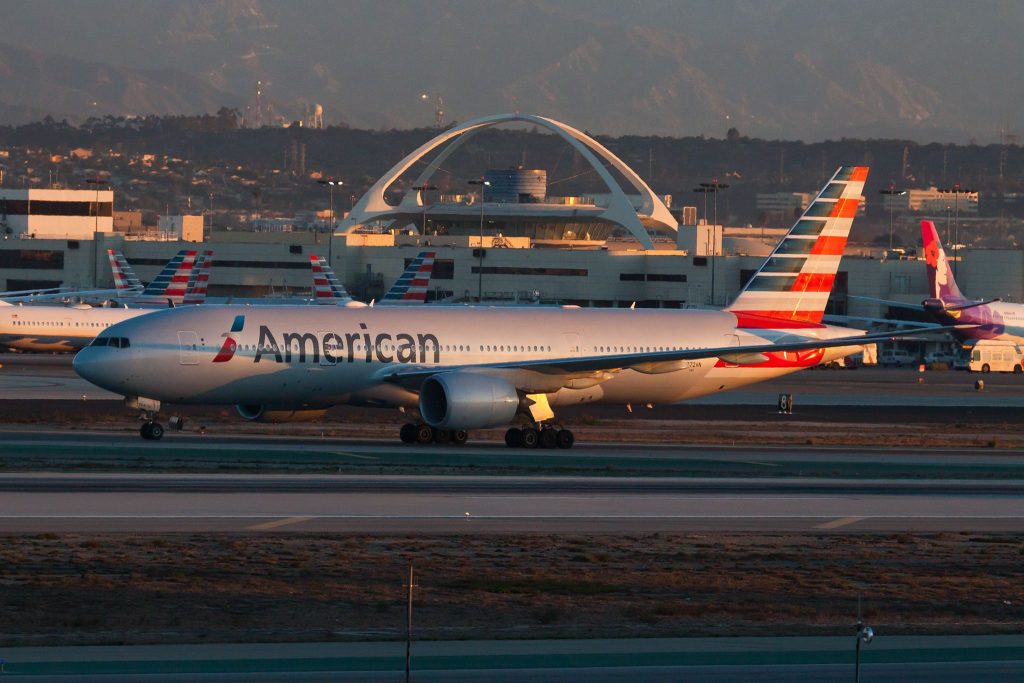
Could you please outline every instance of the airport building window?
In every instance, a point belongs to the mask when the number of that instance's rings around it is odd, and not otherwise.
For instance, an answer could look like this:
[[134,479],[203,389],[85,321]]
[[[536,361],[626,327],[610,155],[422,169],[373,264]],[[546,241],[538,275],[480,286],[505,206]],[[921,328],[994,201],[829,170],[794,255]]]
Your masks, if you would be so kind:
[[27,200],[20,200],[0,199],[0,214],[9,215],[46,215],[50,216],[111,217],[113,212],[111,202],[94,202]]
[[[270,269],[284,269],[309,270],[310,266],[308,261],[252,261],[230,260],[216,260],[217,269],[226,268],[250,268],[263,270]],[[167,262],[167,258],[130,258],[131,265],[139,266],[143,265],[163,267]]]
[[[586,277],[589,269],[569,268],[514,267],[496,266],[484,266],[482,270],[484,274],[515,275],[548,276],[569,276]],[[478,266],[473,266],[471,270],[472,274],[479,274],[481,270]]]
[[0,250],[0,268],[43,269],[64,269],[64,252],[49,250]]

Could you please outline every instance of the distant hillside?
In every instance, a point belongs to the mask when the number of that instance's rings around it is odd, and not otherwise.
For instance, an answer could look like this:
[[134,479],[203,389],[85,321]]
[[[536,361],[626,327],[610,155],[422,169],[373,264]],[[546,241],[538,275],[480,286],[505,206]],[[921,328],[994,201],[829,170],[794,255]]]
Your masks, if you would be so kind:
[[0,100],[0,120],[6,123],[23,123],[38,119],[47,114],[57,118],[69,117],[77,119],[114,112],[127,115],[189,113],[215,111],[224,104],[237,104],[237,98],[182,72],[169,69],[149,70],[112,66],[44,53],[0,43]]
[[[1,0],[6,2],[4,40],[51,54],[22,62],[4,59],[5,97],[7,104],[71,115],[181,112],[244,105],[252,99],[257,79],[264,83],[263,102],[285,119],[296,118],[312,103],[324,103],[328,121],[373,129],[425,125],[433,121],[433,106],[419,94],[443,95],[449,120],[513,110],[546,113],[597,133],[722,136],[730,126],[757,137],[814,140],[843,137],[899,137],[925,141],[995,141],[1001,129],[1024,134],[1024,114],[1017,100],[1024,89],[1024,3],[1011,0],[966,4],[949,0],[861,0],[730,0],[707,2],[592,0],[437,0],[314,2],[253,0],[97,0],[87,3]],[[103,69],[92,62],[133,65]],[[91,64],[51,57],[57,52]]]

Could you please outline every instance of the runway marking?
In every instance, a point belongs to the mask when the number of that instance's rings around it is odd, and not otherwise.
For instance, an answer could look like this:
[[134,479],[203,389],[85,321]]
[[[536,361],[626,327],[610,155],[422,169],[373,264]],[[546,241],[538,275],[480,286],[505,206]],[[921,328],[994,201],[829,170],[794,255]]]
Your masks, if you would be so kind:
[[253,525],[246,527],[246,530],[270,530],[293,524],[295,524],[310,520],[313,517],[303,516],[296,516]]
[[335,451],[331,454],[350,457],[360,459],[370,460],[374,460],[378,459],[377,457],[346,452]]
[[782,465],[778,463],[773,463],[754,461],[739,461],[743,464],[747,464],[763,466],[772,467],[781,467]]
[[865,517],[855,516],[850,516],[837,519],[817,525],[815,528],[820,529],[834,529],[854,524],[866,519]]

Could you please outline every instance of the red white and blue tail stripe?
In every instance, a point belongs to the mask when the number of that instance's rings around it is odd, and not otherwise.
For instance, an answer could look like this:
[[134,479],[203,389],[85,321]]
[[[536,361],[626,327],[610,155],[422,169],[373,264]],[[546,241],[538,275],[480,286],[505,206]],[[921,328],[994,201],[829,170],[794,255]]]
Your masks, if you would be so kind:
[[434,265],[435,252],[421,252],[411,261],[402,274],[380,301],[380,305],[419,304],[425,303]]
[[841,167],[816,197],[735,300],[727,309],[737,316],[739,328],[786,328],[820,324],[830,295],[868,173],[868,167]]
[[143,289],[143,285],[123,255],[119,252],[108,248],[107,253],[111,268],[118,300],[133,300]]
[[325,258],[311,255],[310,262],[313,278],[313,289],[314,299],[317,304],[335,305],[349,302],[353,299],[338,279],[332,268]]
[[196,250],[181,250],[175,257],[171,259],[161,272],[150,282],[139,296],[133,301],[137,305],[165,305],[169,302],[176,304],[182,303],[190,281],[197,254]]
[[187,288],[186,294],[181,303],[185,305],[196,305],[204,303],[206,298],[213,261],[213,252],[209,250],[204,252],[197,260],[192,272]]

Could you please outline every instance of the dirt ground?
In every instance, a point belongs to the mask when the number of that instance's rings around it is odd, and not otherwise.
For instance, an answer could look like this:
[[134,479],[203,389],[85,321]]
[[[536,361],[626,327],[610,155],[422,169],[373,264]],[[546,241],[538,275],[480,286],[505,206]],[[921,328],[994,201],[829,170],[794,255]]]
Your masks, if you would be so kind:
[[1018,633],[1024,625],[1024,551],[1021,536],[992,534],[885,535],[659,534],[640,536],[573,536],[417,537],[344,535],[48,535],[0,537],[0,645],[347,640],[396,638],[404,635],[404,577],[410,560],[416,568],[415,620],[418,639],[611,637],[762,634],[765,624],[788,634],[840,633],[853,627],[857,594],[863,595],[865,615],[879,633]]

